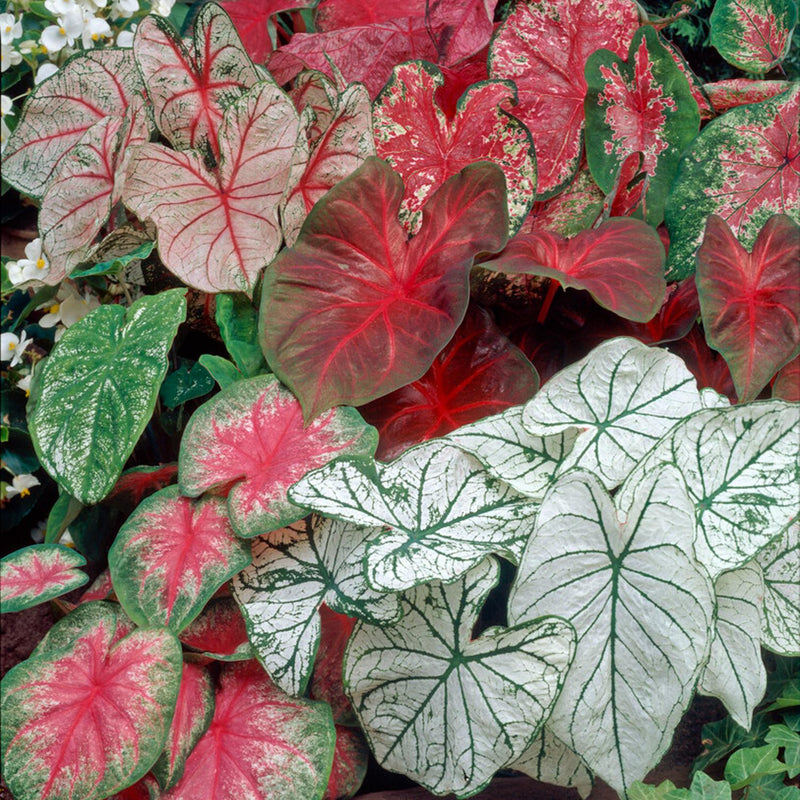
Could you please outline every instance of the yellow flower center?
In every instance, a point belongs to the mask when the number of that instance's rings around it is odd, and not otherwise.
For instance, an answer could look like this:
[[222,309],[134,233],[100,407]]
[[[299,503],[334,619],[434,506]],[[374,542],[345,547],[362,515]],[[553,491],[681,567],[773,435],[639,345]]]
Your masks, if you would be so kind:
[[36,268],[40,270],[45,268],[46,264],[45,260],[44,259],[40,257],[36,262]]
[[47,54],[48,52],[48,50],[46,46],[45,45],[41,45],[41,53],[43,54]]
[[5,32],[8,33],[12,31],[12,27],[11,25],[7,25],[5,28]]
[[8,343],[8,349],[13,351],[14,350],[16,349],[16,343],[12,341]]
[[53,304],[49,309],[49,313],[56,314],[58,313],[60,306],[60,304]]
[[91,36],[92,40],[94,41],[98,41],[99,37],[99,34],[95,33],[94,32]]
[[27,488],[23,488],[20,492],[20,497],[25,497],[30,495],[30,490]]

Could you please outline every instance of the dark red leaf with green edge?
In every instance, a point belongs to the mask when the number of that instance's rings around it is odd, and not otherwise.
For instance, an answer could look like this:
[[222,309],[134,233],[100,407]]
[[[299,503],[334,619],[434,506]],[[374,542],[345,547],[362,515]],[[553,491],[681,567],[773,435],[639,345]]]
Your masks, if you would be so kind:
[[452,67],[437,65],[444,78],[444,83],[436,88],[435,95],[435,102],[441,109],[448,119],[452,119],[457,112],[457,105],[459,100],[469,87],[488,80],[487,62],[488,52],[488,45],[471,57]]
[[109,800],[158,800],[160,793],[156,779],[149,773],[135,783],[112,796]]
[[443,436],[461,426],[529,400],[538,388],[538,375],[524,354],[499,331],[486,311],[472,304],[463,321],[451,340],[420,379],[360,408],[364,418],[378,429],[380,437],[376,457],[386,461],[395,458],[409,446],[433,438]]
[[584,66],[590,54],[605,47],[623,58],[639,22],[636,4],[625,0],[610,0],[604,4],[566,0],[519,1],[494,37],[489,51],[489,73],[491,78],[510,79],[516,83],[519,95],[517,114],[531,132],[536,150],[539,175],[538,190],[540,199],[552,196],[569,182],[578,168],[582,153],[582,137],[586,88]]
[[246,625],[238,606],[231,597],[215,597],[206,606],[200,614],[192,623],[180,633],[179,638],[181,642],[209,659],[224,661],[240,661],[255,658],[247,636]]
[[336,725],[336,741],[332,768],[327,787],[323,800],[344,800],[354,796],[362,784],[367,770],[370,751],[364,736],[360,729]]
[[208,729],[187,759],[183,777],[176,786],[163,795],[163,800],[196,800],[200,798],[235,798],[239,800],[319,800],[324,793],[330,771],[335,743],[335,733],[330,709],[323,703],[290,697],[275,687],[261,667],[255,661],[224,666],[221,674],[214,717]]
[[592,177],[588,167],[584,164],[577,172],[572,182],[562,192],[547,200],[535,202],[528,218],[523,224],[520,232],[525,233],[544,230],[551,231],[566,236],[573,236],[586,229],[591,227],[601,214],[604,206],[604,194]]
[[178,463],[171,463],[153,467],[149,466],[135,467],[125,471],[118,480],[109,495],[108,500],[129,505],[132,511],[144,498],[177,481],[178,471]]
[[800,402],[800,355],[778,371],[772,383],[772,397],[782,399],[791,402]]
[[702,328],[699,324],[694,326],[684,338],[670,344],[669,349],[682,358],[690,372],[694,375],[700,388],[711,388],[728,398],[733,403],[736,399],[736,393],[730,371],[723,357],[708,346]]
[[143,777],[154,763],[163,746],[175,706],[180,681],[181,653],[177,639],[165,629],[138,629],[116,641],[119,630],[119,614],[110,603],[93,603],[80,606],[53,627],[48,635],[51,648],[35,650],[34,656],[9,671],[2,682],[2,730],[3,776],[11,792],[19,798],[44,800],[55,797],[76,800],[100,800]]
[[713,107],[713,111],[719,114],[742,105],[760,102],[775,96],[789,89],[790,85],[787,81],[765,80],[754,80],[743,78],[737,78],[704,84],[703,89]]
[[739,400],[744,403],[754,400],[778,370],[800,353],[800,226],[784,214],[771,217],[760,232],[750,254],[738,241],[722,218],[713,214],[708,218],[703,242],[698,251],[696,279],[704,328],[709,344],[723,355],[730,369]]
[[345,649],[351,633],[356,622],[356,618],[336,613],[323,603],[319,608],[321,627],[321,634],[310,684],[310,697],[328,703],[332,710],[334,721],[339,725],[354,725],[356,720],[351,704],[344,691],[342,675],[342,667]]
[[666,297],[657,314],[646,323],[627,323],[626,334],[631,335],[647,344],[660,344],[680,339],[687,335],[700,316],[700,307],[694,277],[690,277],[679,283],[669,284],[666,290]]
[[427,0],[409,0],[400,6],[393,0],[320,0],[316,15],[316,26],[319,31],[327,32],[352,27],[384,22],[401,17],[413,17],[424,18]]
[[428,0],[426,7],[426,19],[429,30],[436,44],[439,56],[437,60],[445,66],[452,66],[468,58],[486,46],[492,34],[494,13],[498,0],[464,0],[457,2],[450,0]]
[[509,233],[516,232],[532,207],[536,184],[536,162],[530,135],[525,127],[508,109],[515,101],[515,89],[509,82],[490,81],[470,87],[458,102],[455,116],[448,120],[434,101],[435,89],[444,83],[444,78],[437,68],[425,62],[408,62],[395,67],[391,78],[376,100],[373,109],[373,124],[377,155],[390,163],[403,179],[406,190],[399,218],[412,233],[418,230],[422,207],[433,191],[466,166],[477,161],[492,161],[502,169],[506,181],[509,217]]
[[362,405],[421,377],[460,324],[468,304],[470,267],[478,252],[496,252],[505,244],[507,225],[504,176],[497,166],[486,162],[469,166],[444,184],[425,205],[420,233],[409,241],[397,217],[403,195],[403,182],[384,161],[370,157],[360,169],[328,192],[312,210],[294,247],[282,252],[265,276],[260,323],[261,340],[269,364],[300,400],[307,421],[336,404]]

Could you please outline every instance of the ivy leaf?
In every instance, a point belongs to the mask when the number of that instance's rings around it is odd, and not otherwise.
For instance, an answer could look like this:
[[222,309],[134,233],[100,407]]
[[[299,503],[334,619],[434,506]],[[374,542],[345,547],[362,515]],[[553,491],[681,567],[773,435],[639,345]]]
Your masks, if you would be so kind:
[[797,601],[797,577],[800,572],[800,522],[796,521],[787,527],[785,531],[764,547],[756,555],[755,560],[763,570],[765,591],[764,596],[765,625],[762,636],[763,645],[774,652],[789,656],[800,656],[800,605]]
[[784,725],[771,725],[765,739],[768,744],[778,745],[779,747],[784,748],[784,758],[787,774],[790,780],[794,778],[800,773],[800,735],[795,731]]
[[785,773],[786,765],[778,759],[778,745],[766,745],[761,747],[741,748],[732,753],[725,765],[725,778],[731,785],[732,790],[736,791],[752,783],[762,776]]
[[176,289],[139,299],[128,310],[118,304],[101,306],[69,328],[37,373],[28,407],[28,418],[32,439],[40,462],[68,493],[86,505],[98,502],[112,489],[152,414],[160,386],[167,370],[167,355],[178,327],[186,314],[185,289]]
[[180,633],[179,638],[183,644],[199,652],[201,657],[224,662],[244,661],[256,658],[248,639],[246,627],[240,609],[231,596],[214,597],[196,618]]
[[357,714],[376,758],[385,768],[404,773],[436,795],[453,792],[460,798],[472,795],[488,784],[496,770],[519,759],[541,728],[560,689],[573,654],[574,633],[562,619],[546,618],[508,628],[490,628],[475,640],[470,634],[487,594],[497,581],[500,569],[494,560],[485,560],[452,584],[435,583],[413,589],[402,597],[403,617],[395,626],[375,626],[360,622],[354,631],[345,658],[345,680]]

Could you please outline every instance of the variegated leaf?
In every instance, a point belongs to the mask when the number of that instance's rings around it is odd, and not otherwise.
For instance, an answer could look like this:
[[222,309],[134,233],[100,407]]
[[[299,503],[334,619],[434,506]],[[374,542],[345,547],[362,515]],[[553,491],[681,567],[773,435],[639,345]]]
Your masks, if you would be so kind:
[[336,725],[336,743],[332,768],[325,795],[323,800],[342,800],[353,797],[357,792],[364,780],[368,766],[370,753],[363,734],[357,727],[353,728],[340,725]]
[[184,645],[198,652],[198,658],[227,662],[243,661],[255,659],[255,654],[248,638],[244,619],[238,606],[232,597],[228,596],[214,597],[196,618],[180,633],[179,638]]

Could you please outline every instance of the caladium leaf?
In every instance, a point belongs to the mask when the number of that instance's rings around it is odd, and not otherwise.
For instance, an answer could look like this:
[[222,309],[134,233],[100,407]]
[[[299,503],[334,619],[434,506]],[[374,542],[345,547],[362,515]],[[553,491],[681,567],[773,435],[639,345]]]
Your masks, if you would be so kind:
[[720,354],[709,347],[701,326],[698,324],[693,326],[685,337],[671,345],[670,350],[680,357],[694,376],[700,388],[710,388],[723,395],[733,402],[737,399],[730,371],[724,359]]
[[455,3],[450,0],[429,0],[426,4],[426,21],[430,32],[436,43],[439,56],[438,62],[446,66],[453,66],[481,50],[489,41],[493,31],[493,19],[497,0],[469,0],[465,2]]
[[163,795],[163,800],[194,800],[199,797],[222,798],[235,797],[241,800],[295,800],[300,797],[318,800],[322,799],[332,761],[335,733],[329,708],[325,704],[289,697],[275,687],[258,663],[249,662],[224,666],[216,699],[214,717],[208,729],[187,759],[183,777],[176,786]]
[[374,2],[374,0],[319,0],[315,21],[318,30],[326,32],[363,25],[383,22],[400,17],[424,17],[426,10],[426,0],[410,0],[400,8],[396,4],[389,2]]
[[[578,468],[563,476],[547,493],[541,504],[534,535],[527,546],[509,601],[509,622],[520,624],[549,613],[567,614],[579,637],[575,659],[547,727],[585,760],[589,768],[621,794],[634,780],[641,780],[667,749],[676,726],[693,695],[696,680],[708,656],[714,607],[713,585],[691,554],[695,512],[679,474],[671,467],[665,466],[628,479],[629,502],[615,504],[596,475]],[[630,687],[646,685],[659,688],[651,693],[632,692]]]
[[519,92],[519,105],[516,112],[533,136],[538,166],[538,192],[541,198],[552,196],[568,183],[578,168],[582,152],[582,133],[584,122],[584,99],[587,87],[584,76],[584,66],[589,55],[600,48],[607,48],[621,57],[625,57],[632,36],[639,23],[635,3],[613,0],[603,4],[576,2],[572,0],[527,0],[518,2],[495,36],[489,49],[489,77],[514,80]]
[[164,743],[175,706],[181,674],[181,652],[176,638],[165,629],[137,629],[115,642],[119,616],[110,603],[91,603],[81,606],[52,629],[54,638],[59,638],[58,627],[67,623],[71,636],[57,648],[38,654],[10,670],[2,681],[2,730],[3,776],[13,794],[21,800],[55,798],[99,800],[140,779],[153,765]]
[[[111,490],[152,414],[160,386],[167,371],[167,353],[186,311],[185,290],[177,289],[139,299],[127,309],[119,305],[102,305],[69,328],[37,374],[28,407],[29,428],[39,461],[67,492],[86,505],[98,502]],[[78,386],[74,379],[75,375],[83,376]]]
[[365,423],[355,409],[341,408],[329,411],[304,428],[299,402],[271,374],[235,382],[206,403],[193,415],[183,435],[179,460],[179,483],[182,493],[194,497],[213,487],[234,483],[227,500],[230,520],[238,535],[250,537],[280,528],[305,516],[305,510],[286,499],[288,487],[308,472],[342,456],[371,457],[377,443],[377,432]]
[[167,487],[143,501],[120,529],[109,553],[109,565],[116,594],[129,616],[140,625],[164,625],[177,634],[198,615],[219,587],[250,562],[249,546],[235,536],[226,513],[224,500],[212,497],[196,502],[180,495],[177,487]]
[[800,321],[797,316],[800,305],[800,276],[796,267],[800,253],[800,226],[786,215],[775,215],[768,220],[749,253],[738,241],[724,220],[712,214],[707,221],[703,243],[698,251],[696,278],[706,337],[710,345],[723,354],[731,372],[739,400],[745,402],[755,399],[777,370],[800,353]]
[[772,397],[782,399],[791,402],[800,402],[800,355],[779,370],[772,384]]
[[695,380],[679,358],[661,349],[648,347],[633,339],[621,337],[603,343],[584,358],[555,375],[524,408],[522,423],[531,434],[546,436],[577,428],[578,434],[573,447],[558,467],[559,475],[576,465],[597,473],[608,490],[619,485],[633,469],[636,464],[675,423],[702,407]]
[[141,93],[144,87],[130,50],[107,48],[82,52],[73,56],[52,76],[37,86],[25,104],[21,118],[3,153],[3,179],[25,194],[41,198],[52,174],[62,158],[81,138],[92,125],[108,116],[120,117],[133,96]]
[[338,103],[339,93],[333,81],[326,75],[315,70],[307,70],[300,73],[294,82],[294,86],[289,90],[289,95],[302,118],[303,111],[308,108],[313,112],[313,119],[307,126],[305,130],[309,144],[318,140],[333,118],[335,109]]
[[703,89],[713,107],[714,112],[721,114],[728,110],[739,106],[763,101],[789,89],[790,85],[788,81],[766,80],[754,80],[743,78],[735,78],[704,84]]
[[683,338],[688,334],[700,316],[700,307],[695,280],[691,276],[682,282],[667,285],[665,299],[660,309],[652,319],[645,323],[633,324],[629,323],[626,328],[632,336],[647,344],[660,344]]
[[108,568],[105,568],[83,593],[78,601],[78,605],[88,602],[99,600],[113,599],[113,585]]
[[720,0],[715,4],[709,20],[710,28],[710,42],[729,63],[745,71],[753,73],[765,73],[781,62],[791,47],[792,34],[797,21],[797,7],[794,0]]
[[365,582],[363,561],[367,542],[381,532],[378,527],[361,527],[335,520],[318,520],[315,527],[308,520],[252,542],[253,562],[232,581],[234,597],[241,607],[247,626],[249,638],[259,659],[277,686],[291,695],[302,695],[309,679],[320,637],[320,618],[317,611],[322,601],[338,612],[367,619],[375,624],[390,624],[399,618],[400,611],[396,596],[373,590]]
[[0,560],[0,607],[3,613],[21,611],[60,596],[87,583],[90,577],[79,568],[86,564],[85,558],[74,550],[59,544],[38,544],[14,551]]
[[319,607],[321,626],[321,635],[309,688],[311,698],[328,702],[331,707],[336,725],[353,725],[357,724],[352,710],[352,706],[344,691],[342,668],[345,649],[357,618],[338,614],[324,604]]
[[219,130],[219,166],[210,172],[198,151],[177,152],[157,144],[142,145],[131,157],[123,198],[126,205],[143,220],[150,219],[157,225],[159,253],[166,267],[186,283],[202,291],[243,291],[249,294],[259,273],[278,251],[281,241],[278,219],[278,206],[289,175],[289,155],[294,145],[299,127],[298,116],[290,99],[270,80],[263,80],[229,106]]
[[255,658],[255,654],[249,642],[245,623],[240,610],[233,598],[229,597],[216,597],[209,602],[198,617],[181,632],[179,638],[182,643],[199,652],[201,657],[220,661],[243,661]]
[[268,371],[257,339],[258,314],[250,299],[245,296],[230,294],[218,294],[216,298],[215,319],[226,347],[239,369],[245,377],[251,377]]
[[429,196],[448,178],[473,162],[484,160],[496,163],[503,171],[506,181],[509,217],[509,232],[514,234],[531,209],[536,186],[536,161],[530,134],[522,123],[507,109],[517,101],[514,85],[506,81],[487,81],[470,87],[458,102],[455,115],[449,119],[436,103],[435,92],[445,81],[440,71],[427,62],[409,62],[395,67],[391,79],[376,100],[374,108],[374,126],[377,154],[388,161],[404,180],[405,192],[400,216],[407,228],[413,232],[419,228],[420,212]]
[[682,152],[698,133],[701,118],[688,82],[668,51],[660,42],[658,33],[651,26],[644,26],[636,32],[630,45],[627,62],[623,62],[612,50],[601,50],[591,55],[586,63],[587,94],[585,99],[587,160],[593,176],[603,191],[610,193],[620,167],[631,154],[641,153],[643,157],[642,169],[648,177],[645,219],[654,226],[663,220],[664,205]]
[[386,768],[406,774],[431,792],[468,797],[487,785],[496,770],[518,759],[539,731],[556,698],[573,655],[574,633],[562,619],[548,618],[509,628],[490,628],[475,640],[470,635],[484,600],[500,575],[497,561],[490,559],[472,568],[461,579],[448,585],[437,582],[410,591],[402,597],[403,617],[395,626],[378,627],[361,622],[356,626],[345,657],[345,683],[376,759]]
[[530,215],[521,228],[521,233],[529,233],[533,231],[551,231],[567,237],[574,236],[591,227],[601,214],[604,202],[604,194],[592,177],[588,167],[584,165],[578,171],[569,185],[556,195],[548,200],[534,202]]
[[290,497],[322,514],[359,525],[389,528],[367,544],[365,570],[369,585],[380,591],[400,591],[431,580],[452,581],[495,551],[515,561],[532,527],[536,505],[526,498],[487,474],[476,459],[446,441],[436,440],[410,449],[393,462],[372,468],[358,461],[342,460],[307,475],[290,489]]
[[295,245],[280,254],[267,273],[263,285],[260,329],[267,362],[299,398],[307,421],[336,404],[361,405],[421,377],[458,327],[468,305],[468,271],[477,252],[498,250],[505,244],[507,225],[502,171],[491,163],[471,165],[445,183],[426,204],[421,231],[411,241],[396,218],[403,195],[403,183],[385,162],[371,157],[352,176],[340,182],[318,202],[307,219]]
[[800,171],[797,166],[800,155],[800,84],[786,92],[761,102],[733,109],[707,125],[683,155],[665,210],[665,219],[671,241],[666,276],[671,280],[682,279],[695,271],[695,253],[702,239],[707,217],[716,213],[726,221],[743,246],[751,247],[766,221],[774,214],[786,214],[800,224]]
[[369,760],[369,748],[362,733],[358,729],[336,725],[336,742],[332,767],[326,791],[323,800],[343,800],[354,796],[363,782],[366,773]]

